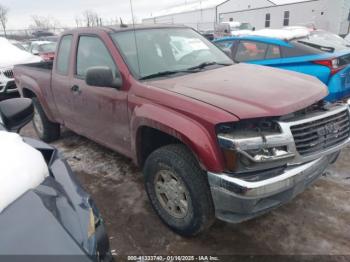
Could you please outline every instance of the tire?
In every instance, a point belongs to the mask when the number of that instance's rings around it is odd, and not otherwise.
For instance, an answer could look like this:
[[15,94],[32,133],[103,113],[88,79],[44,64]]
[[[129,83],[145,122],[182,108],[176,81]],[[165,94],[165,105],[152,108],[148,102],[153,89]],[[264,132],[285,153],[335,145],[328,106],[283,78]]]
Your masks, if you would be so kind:
[[[153,208],[163,222],[175,232],[183,236],[194,236],[204,231],[210,227],[215,220],[215,213],[210,191],[206,175],[201,169],[197,161],[190,151],[183,145],[179,144],[175,144],[162,147],[153,152],[147,159],[144,167],[145,185],[147,193]],[[164,184],[174,185],[175,181],[178,189],[175,198],[173,202],[182,203],[177,207],[171,204],[172,200],[172,196],[165,195],[164,190]],[[164,173],[166,178],[170,174],[172,178],[171,182],[162,182],[168,179],[163,179]],[[167,194],[170,194],[175,189],[169,189]],[[177,200],[181,197],[181,201]]]
[[60,124],[55,123],[50,121],[46,115],[39,101],[35,96],[34,98],[32,98],[33,103],[35,112],[33,121],[32,121],[34,129],[35,129],[36,133],[41,140],[48,143],[57,140],[60,136]]

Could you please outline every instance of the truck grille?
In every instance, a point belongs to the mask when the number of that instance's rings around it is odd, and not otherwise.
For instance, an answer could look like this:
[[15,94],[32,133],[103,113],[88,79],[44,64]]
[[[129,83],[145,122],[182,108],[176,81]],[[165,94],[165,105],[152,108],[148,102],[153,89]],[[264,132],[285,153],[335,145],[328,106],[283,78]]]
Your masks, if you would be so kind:
[[339,144],[343,142],[350,137],[350,126],[349,111],[345,110],[341,112],[334,115],[310,122],[293,126],[291,126],[291,131],[293,135],[297,150],[300,155],[304,156],[312,154]]
[[14,77],[13,71],[10,69],[6,69],[8,70],[4,70],[3,73],[7,78],[13,79]]

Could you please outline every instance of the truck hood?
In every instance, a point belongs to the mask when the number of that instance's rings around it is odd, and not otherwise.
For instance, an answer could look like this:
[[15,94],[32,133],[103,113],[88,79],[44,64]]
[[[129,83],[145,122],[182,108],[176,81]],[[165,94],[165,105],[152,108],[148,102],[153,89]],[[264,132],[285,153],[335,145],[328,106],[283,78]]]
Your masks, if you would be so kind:
[[285,115],[305,108],[327,96],[328,92],[327,87],[318,80],[310,76],[288,71],[255,65],[245,64],[236,64],[236,65],[220,68],[168,79],[148,82],[150,86],[162,88],[172,92],[192,98],[222,109],[242,119]]

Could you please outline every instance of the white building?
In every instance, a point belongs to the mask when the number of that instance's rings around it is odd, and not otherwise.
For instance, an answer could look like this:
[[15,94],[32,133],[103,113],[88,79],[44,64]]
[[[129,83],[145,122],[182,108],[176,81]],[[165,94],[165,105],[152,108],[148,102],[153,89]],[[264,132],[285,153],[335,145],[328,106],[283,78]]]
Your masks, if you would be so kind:
[[343,35],[348,33],[350,28],[349,20],[350,18],[350,0],[243,0],[229,0],[218,6],[217,11],[218,22],[229,21],[238,21],[251,23],[257,29],[268,28],[280,28],[284,26],[288,26],[312,24],[319,28]]
[[209,30],[213,30],[215,24],[217,20],[217,6],[226,0],[204,0],[202,1],[190,2],[186,4],[173,7],[153,14],[153,17],[149,18],[143,19],[143,23],[159,23],[184,24],[184,25],[195,28],[195,29],[204,31]]
[[178,6],[156,13],[152,17],[143,20],[144,23],[161,23],[184,24],[199,30],[213,30],[215,23],[227,21],[238,21],[251,23],[257,30],[268,27],[271,28],[279,28],[286,26],[313,24],[318,28],[330,31],[339,34],[348,34],[350,27],[349,21],[350,19],[350,0],[226,0],[204,0],[202,1],[192,2],[185,5]]

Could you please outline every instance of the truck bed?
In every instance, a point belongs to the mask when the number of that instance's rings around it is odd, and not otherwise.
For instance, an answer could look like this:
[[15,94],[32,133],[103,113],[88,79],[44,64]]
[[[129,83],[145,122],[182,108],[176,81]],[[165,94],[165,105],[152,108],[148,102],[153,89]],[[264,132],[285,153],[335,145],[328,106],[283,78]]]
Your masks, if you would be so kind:
[[37,69],[46,70],[52,70],[53,66],[53,62],[51,61],[49,62],[41,62],[25,64],[18,65],[15,67],[28,67]]
[[52,75],[53,63],[51,62],[38,62],[40,63],[35,63],[20,65],[16,65],[13,70],[14,74],[15,81],[21,95],[22,95],[29,90],[33,93],[37,95],[39,94],[43,97],[46,108],[50,108],[50,110],[56,109],[51,107],[46,104],[54,105],[52,96],[51,91],[51,79]]

